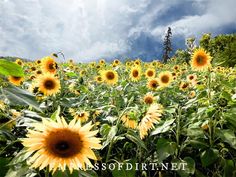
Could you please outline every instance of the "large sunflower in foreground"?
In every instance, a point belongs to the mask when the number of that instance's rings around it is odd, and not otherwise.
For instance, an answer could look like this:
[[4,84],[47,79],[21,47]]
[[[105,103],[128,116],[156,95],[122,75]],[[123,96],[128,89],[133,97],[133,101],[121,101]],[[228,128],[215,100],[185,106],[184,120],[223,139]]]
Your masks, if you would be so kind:
[[132,69],[131,67],[130,76],[131,80],[135,82],[139,80],[140,80],[141,76],[141,68],[139,67],[133,67]]
[[24,78],[22,77],[9,76],[8,78],[9,82],[17,86],[21,85],[24,80]]
[[59,79],[54,76],[55,75],[49,74],[46,74],[39,76],[37,80],[37,84],[39,88],[39,92],[40,91],[45,95],[53,95],[59,92],[60,90],[60,83]]
[[58,65],[57,67],[57,64],[53,58],[49,57],[46,57],[42,59],[41,62],[41,67],[43,72],[48,72],[54,74],[56,73]]
[[159,83],[161,87],[165,87],[169,86],[172,80],[173,80],[172,73],[168,71],[163,71],[165,72],[161,72],[159,75]]
[[195,70],[202,71],[208,69],[210,66],[211,68],[211,56],[203,49],[202,48],[195,50],[195,51],[192,56],[191,59],[191,63],[190,61],[191,67]]
[[101,76],[103,81],[104,81],[108,84],[112,85],[117,83],[118,81],[118,75],[116,71],[112,70],[103,70],[105,71],[101,71]]
[[42,123],[33,124],[35,128],[34,130],[29,130],[26,138],[24,138],[22,144],[26,147],[28,152],[35,153],[30,159],[33,168],[39,168],[40,170],[48,166],[50,171],[54,172],[58,169],[65,171],[67,166],[72,174],[74,169],[85,169],[86,165],[90,167],[93,167],[89,159],[97,160],[96,156],[92,150],[93,149],[99,149],[103,146],[100,145],[100,139],[95,137],[98,131],[91,131],[92,127],[91,122],[81,126],[80,121],[76,121],[74,118],[68,125],[64,118],[57,118],[57,121],[43,119]]
[[151,105],[148,109],[146,114],[142,119],[138,126],[140,137],[141,139],[145,139],[143,138],[148,135],[148,132],[149,130],[154,128],[154,124],[158,123],[160,120],[160,118],[163,112],[163,108],[162,105],[155,103]]

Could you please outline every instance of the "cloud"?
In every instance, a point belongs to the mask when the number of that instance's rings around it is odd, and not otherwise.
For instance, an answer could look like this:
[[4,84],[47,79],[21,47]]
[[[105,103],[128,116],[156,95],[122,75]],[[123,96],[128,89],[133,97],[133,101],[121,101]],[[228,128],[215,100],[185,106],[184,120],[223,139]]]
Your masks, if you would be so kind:
[[188,0],[182,1],[174,0],[170,1],[162,0],[121,0],[117,1],[101,0],[59,0],[55,1],[41,0],[24,0],[20,1],[14,0],[0,0],[0,34],[1,38],[0,45],[0,55],[20,56],[33,59],[40,58],[55,52],[62,51],[67,58],[73,58],[79,61],[88,61],[100,58],[131,57],[143,57],[149,60],[161,55],[162,49],[161,45],[163,37],[168,26],[171,26],[173,30],[173,35],[187,37],[190,35],[199,35],[203,32],[216,32],[220,29],[224,31],[224,26],[235,25],[236,17],[233,12],[235,4],[234,0],[216,1],[211,0],[207,1],[203,0]]

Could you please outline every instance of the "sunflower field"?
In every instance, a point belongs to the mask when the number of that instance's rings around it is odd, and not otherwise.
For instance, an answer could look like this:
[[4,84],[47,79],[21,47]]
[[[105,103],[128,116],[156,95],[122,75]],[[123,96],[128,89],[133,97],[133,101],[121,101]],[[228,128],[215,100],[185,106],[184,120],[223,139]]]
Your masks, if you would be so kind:
[[231,177],[236,176],[236,68],[217,66],[212,63],[213,58],[202,47],[193,51],[189,63],[179,62],[176,58],[172,58],[165,64],[158,61],[144,62],[140,59],[123,61],[116,59],[109,63],[103,59],[95,62],[85,63],[76,63],[72,60],[65,60],[58,63],[60,56],[54,54],[35,61],[27,62],[17,59],[14,63],[1,58],[0,62],[0,177],[15,177],[107,177],[186,177],[190,176],[203,177]]

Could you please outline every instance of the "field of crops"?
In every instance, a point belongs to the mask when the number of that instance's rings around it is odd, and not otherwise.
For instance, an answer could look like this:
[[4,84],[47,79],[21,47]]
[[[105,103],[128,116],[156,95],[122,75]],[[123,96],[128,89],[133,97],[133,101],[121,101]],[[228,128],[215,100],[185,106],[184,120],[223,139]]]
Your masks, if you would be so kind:
[[58,62],[58,56],[54,54],[32,62],[25,62],[19,59],[14,62],[0,59],[0,164],[1,168],[0,176],[13,177],[21,177],[45,176],[62,177],[67,176],[78,177],[153,177],[178,176],[185,177],[189,176],[206,177],[216,176],[229,177],[236,176],[236,139],[235,135],[236,125],[236,68],[227,68],[213,65],[211,56],[200,48],[193,53],[189,63],[180,63],[174,57],[165,64],[158,61],[144,62],[140,59],[123,61],[115,59],[109,63],[102,59],[96,62],[84,63],[76,63],[72,60],[64,60],[64,62]]

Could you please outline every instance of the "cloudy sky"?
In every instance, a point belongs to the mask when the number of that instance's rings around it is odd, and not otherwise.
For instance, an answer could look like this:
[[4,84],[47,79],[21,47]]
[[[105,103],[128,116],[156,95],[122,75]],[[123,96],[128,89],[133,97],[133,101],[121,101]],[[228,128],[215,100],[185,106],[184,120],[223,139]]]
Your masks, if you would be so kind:
[[172,28],[174,49],[180,48],[184,47],[185,38],[194,36],[199,38],[203,33],[210,32],[214,35],[225,33],[231,33],[236,32],[236,15],[235,10],[236,4],[236,0],[0,0],[0,56],[17,56],[25,58],[35,59],[49,55],[54,52],[62,51],[67,58],[72,58],[78,61],[89,61],[101,58],[129,58],[141,57],[146,60],[150,60],[156,58],[160,58],[162,54],[162,42],[166,31],[169,26]]

